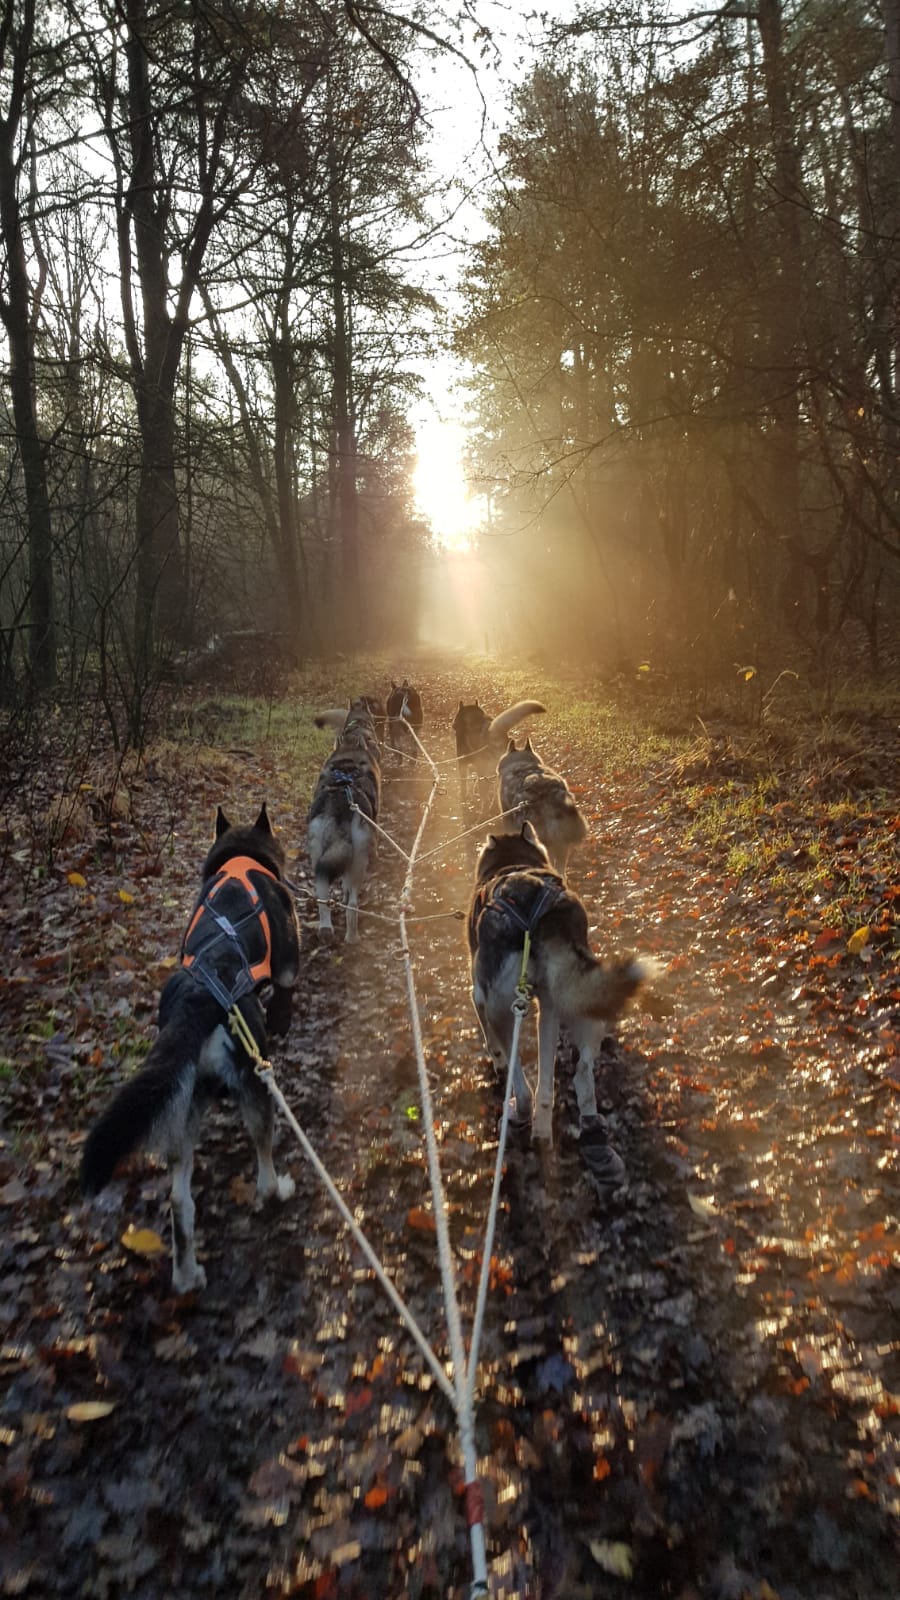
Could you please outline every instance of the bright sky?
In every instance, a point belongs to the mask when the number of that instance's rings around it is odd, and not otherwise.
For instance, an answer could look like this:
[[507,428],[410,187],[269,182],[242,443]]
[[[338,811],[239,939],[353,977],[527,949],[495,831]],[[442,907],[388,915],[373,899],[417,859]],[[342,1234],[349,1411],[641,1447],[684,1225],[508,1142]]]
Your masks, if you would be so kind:
[[[453,185],[452,200],[461,206],[449,224],[445,237],[435,243],[425,268],[424,279],[452,314],[464,246],[484,233],[476,195],[464,197],[486,174],[503,124],[509,86],[521,73],[528,22],[518,0],[506,5],[496,0],[477,0],[477,16],[492,30],[495,47],[480,57],[480,43],[469,36],[462,47],[477,70],[477,80],[463,62],[445,52],[424,61],[415,79],[432,133],[427,154],[436,172]],[[430,523],[437,542],[453,553],[467,553],[475,549],[477,529],[483,519],[483,499],[469,497],[463,470],[465,439],[465,396],[456,388],[463,373],[451,354],[437,354],[422,369],[427,397],[413,412],[419,460],[415,475],[417,507]],[[571,0],[551,0],[546,10],[556,15],[571,10]]]

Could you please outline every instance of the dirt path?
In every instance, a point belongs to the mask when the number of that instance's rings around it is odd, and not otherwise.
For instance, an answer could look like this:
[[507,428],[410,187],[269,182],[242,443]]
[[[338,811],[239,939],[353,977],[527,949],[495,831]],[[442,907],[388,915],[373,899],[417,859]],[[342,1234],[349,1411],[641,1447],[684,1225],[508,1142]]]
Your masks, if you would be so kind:
[[[598,1065],[599,1098],[631,1176],[626,1190],[602,1204],[578,1163],[568,1067],[560,1068],[554,1157],[542,1164],[527,1146],[510,1152],[486,1328],[479,1428],[494,1595],[569,1600],[605,1595],[721,1600],[884,1600],[898,1592],[900,1385],[897,1078],[898,989],[881,956],[853,971],[849,1006],[845,956],[763,899],[753,904],[701,852],[687,850],[669,789],[638,770],[602,771],[588,743],[567,743],[550,716],[536,742],[578,785],[595,834],[570,871],[591,912],[597,946],[653,950],[670,968],[671,1016],[630,1015]],[[0,1292],[5,1318],[1,1550],[4,1593],[61,1596],[297,1596],[307,1600],[432,1600],[465,1596],[469,1570],[454,1430],[446,1406],[284,1130],[278,1147],[299,1188],[288,1207],[253,1212],[250,1153],[231,1111],[213,1114],[202,1137],[195,1188],[208,1291],[182,1302],[170,1297],[167,1260],[138,1258],[118,1244],[125,1225],[161,1227],[167,1186],[161,1170],[143,1162],[90,1212],[75,1203],[76,1097],[93,1110],[89,1055],[121,1016],[145,1026],[154,993],[127,950],[176,948],[206,820],[199,818],[160,873],[134,885],[150,911],[110,972],[108,946],[121,920],[110,884],[83,914],[76,943],[85,967],[48,963],[40,981],[72,1024],[45,1040],[46,1072],[32,1096],[47,1148],[37,1166],[21,1163],[24,1086],[7,1086],[18,1139],[6,1147],[0,1182],[5,1217]],[[442,1349],[443,1318],[400,966],[391,928],[370,919],[359,947],[323,946],[309,930],[295,1025],[277,1067],[285,1093],[411,1303]],[[500,1105],[478,1048],[459,923],[438,915],[465,905],[475,848],[471,841],[434,857],[418,878],[417,973],[467,1327],[474,1297]],[[22,938],[3,993],[7,1019],[39,961],[65,946],[52,931],[73,888],[63,880],[43,893],[40,954]],[[438,758],[450,755],[449,717],[469,685],[460,673],[431,675],[428,744]],[[384,823],[404,843],[413,836],[424,783],[387,781]],[[302,813],[285,772],[255,770],[290,837],[301,837]],[[451,767],[425,848],[464,826]],[[366,904],[388,910],[403,868],[385,847]],[[66,1408],[96,1398],[116,1403],[105,1419],[71,1422]],[[85,962],[83,944],[107,928],[105,977]],[[17,929],[11,896],[2,924],[8,943]]]

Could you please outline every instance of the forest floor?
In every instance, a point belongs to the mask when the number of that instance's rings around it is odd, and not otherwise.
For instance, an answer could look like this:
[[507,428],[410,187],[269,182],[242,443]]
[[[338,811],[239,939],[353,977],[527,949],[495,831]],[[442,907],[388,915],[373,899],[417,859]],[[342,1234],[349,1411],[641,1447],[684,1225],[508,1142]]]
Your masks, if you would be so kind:
[[[460,696],[497,710],[527,692],[548,706],[529,728],[543,757],[568,775],[593,833],[569,866],[600,951],[652,952],[667,968],[668,1016],[630,1012],[598,1061],[598,1097],[629,1172],[627,1187],[601,1199],[578,1159],[569,1058],[559,1064],[554,1154],[541,1160],[527,1144],[509,1150],[485,1328],[477,1425],[493,1595],[559,1600],[671,1596],[681,1600],[895,1600],[900,1564],[900,985],[895,914],[900,885],[896,716],[754,728],[663,711],[543,674],[427,658],[407,664],[426,701],[425,745],[441,761],[451,756],[450,723]],[[173,1297],[169,1259],[123,1246],[127,1228],[167,1233],[165,1170],[142,1157],[90,1207],[77,1196],[77,1159],[90,1119],[152,1041],[156,998],[176,956],[218,802],[248,821],[264,795],[302,883],[306,804],[328,740],[311,732],[310,707],[331,701],[324,667],[268,712],[226,697],[186,697],[138,771],[93,755],[81,771],[46,761],[9,801],[0,907],[0,1170],[3,1411],[0,1415],[0,1594],[48,1597],[298,1597],[302,1600],[462,1600],[470,1573],[454,1418],[286,1128],[278,1132],[279,1166],[297,1179],[292,1202],[254,1209],[252,1152],[232,1107],[212,1112],[201,1133],[194,1187],[206,1292]],[[402,971],[394,928],[370,918],[356,947],[320,940],[311,897],[300,903],[305,951],[290,1036],[274,1057],[282,1090],[443,1357],[447,1349]],[[476,835],[431,856],[417,877],[412,938],[465,1327],[471,1320],[501,1105],[475,1029],[460,922],[472,878]],[[383,825],[409,844],[430,782],[407,771],[385,778]],[[470,823],[450,763],[423,846],[434,849]],[[403,862],[383,846],[364,904],[393,917]],[[341,687],[385,688],[345,662]]]

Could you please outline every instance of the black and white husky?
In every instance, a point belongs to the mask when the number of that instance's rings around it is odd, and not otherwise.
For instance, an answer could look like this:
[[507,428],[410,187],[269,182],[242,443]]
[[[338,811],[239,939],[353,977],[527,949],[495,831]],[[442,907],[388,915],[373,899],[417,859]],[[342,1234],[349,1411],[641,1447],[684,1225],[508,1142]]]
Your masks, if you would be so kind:
[[366,819],[377,820],[380,802],[381,770],[374,721],[362,699],[352,702],[349,711],[319,713],[315,720],[318,726],[334,726],[338,722],[336,746],[321,770],[308,815],[308,844],[321,930],[333,930],[330,900],[333,885],[340,879],[346,905],[346,942],[357,941],[359,893],[375,850],[374,832]]
[[287,1199],[295,1192],[292,1178],[276,1174],[272,1158],[273,1101],[243,1046],[228,1029],[227,1012],[236,1005],[264,1058],[269,1033],[286,1034],[290,1025],[292,989],[299,971],[299,931],[293,899],[283,881],[285,857],[264,805],[253,827],[231,826],[220,807],[216,815],[216,839],[201,869],[202,887],[182,944],[182,964],[163,988],[159,1008],[159,1033],[142,1069],[121,1088],[89,1133],[82,1156],[81,1181],[85,1194],[94,1196],[108,1184],[119,1161],[144,1146],[158,1150],[171,1163],[172,1195],[173,1287],[179,1294],[204,1287],[207,1278],[195,1255],[194,1206],[191,1189],[194,1141],[201,1113],[207,1101],[224,1093],[236,1099],[258,1155],[258,1196]]
[[593,955],[588,942],[588,922],[584,904],[552,868],[548,856],[528,822],[517,835],[489,836],[479,855],[467,929],[472,971],[472,994],[487,1048],[504,1081],[508,1067],[514,1021],[512,1005],[520,975],[526,930],[532,937],[526,977],[539,1006],[537,1106],[519,1061],[512,1080],[517,1122],[533,1121],[533,1138],[552,1143],[555,1056],[561,1023],[579,1051],[575,1079],[582,1147],[592,1168],[609,1183],[624,1180],[624,1164],[609,1147],[596,1102],[594,1059],[606,1031],[653,970],[635,959],[604,965]]
[[506,752],[500,759],[497,770],[499,810],[517,812],[516,820],[510,819],[510,828],[519,828],[524,820],[530,821],[538,837],[547,850],[553,867],[564,876],[570,850],[587,839],[588,829],[565,779],[558,773],[546,767],[528,739],[520,750],[511,738]]
[[504,751],[504,742],[510,730],[528,716],[544,713],[546,707],[534,700],[518,702],[494,718],[481,708],[477,700],[471,704],[460,703],[453,722],[456,744],[461,797],[465,798],[468,773],[471,767],[478,779],[494,778],[497,764]]

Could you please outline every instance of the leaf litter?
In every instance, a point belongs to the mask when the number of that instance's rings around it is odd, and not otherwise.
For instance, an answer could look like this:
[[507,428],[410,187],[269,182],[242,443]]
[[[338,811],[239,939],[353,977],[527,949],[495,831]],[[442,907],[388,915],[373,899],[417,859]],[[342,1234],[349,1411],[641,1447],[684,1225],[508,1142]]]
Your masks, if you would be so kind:
[[[478,1434],[494,1592],[570,1600],[599,1594],[793,1600],[893,1596],[900,1495],[900,1207],[898,1199],[900,985],[892,942],[897,833],[886,824],[897,800],[831,832],[835,879],[853,885],[832,922],[813,885],[733,875],[718,843],[686,834],[693,774],[609,758],[553,714],[554,691],[529,675],[495,674],[493,684],[433,661],[427,670],[428,748],[449,755],[448,725],[460,695],[502,704],[539,691],[552,709],[536,738],[547,759],[568,773],[592,819],[592,838],[570,866],[601,947],[652,951],[668,969],[665,1008],[628,1017],[598,1061],[598,1097],[630,1176],[620,1195],[599,1198],[578,1159],[569,1062],[560,1067],[555,1153],[547,1159],[522,1141],[509,1151],[482,1356]],[[219,753],[192,764],[174,746],[151,760],[116,820],[113,858],[79,840],[61,848],[55,873],[33,885],[27,918],[11,887],[2,894],[0,1016],[5,1135],[1,1153],[3,1349],[1,1592],[55,1596],[192,1594],[431,1597],[467,1594],[468,1554],[453,1417],[284,1129],[278,1147],[298,1193],[283,1209],[253,1207],[250,1151],[229,1109],[209,1116],[198,1150],[202,1250],[211,1286],[200,1296],[173,1298],[162,1238],[168,1182],[160,1165],[141,1156],[90,1211],[76,1197],[79,1141],[103,1097],[146,1050],[159,986],[172,966],[216,802],[257,803],[244,762]],[[292,1032],[276,1058],[279,1083],[418,1317],[443,1352],[443,1314],[401,973],[389,928],[368,920],[356,949],[319,941],[311,897],[301,905],[306,956]],[[460,926],[449,917],[412,932],[466,1329],[470,1327],[500,1105],[472,1023]],[[435,857],[416,882],[415,914],[451,913],[465,905],[476,847],[471,838]],[[259,751],[259,773],[292,855],[302,847],[306,798],[286,765]],[[386,780],[384,822],[401,842],[412,837],[425,785]],[[452,766],[426,848],[466,826]],[[388,914],[402,872],[384,847],[365,904]],[[177,766],[177,834],[161,859],[172,818],[158,779]]]

